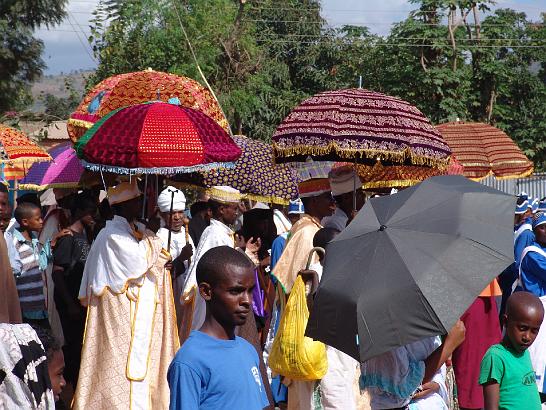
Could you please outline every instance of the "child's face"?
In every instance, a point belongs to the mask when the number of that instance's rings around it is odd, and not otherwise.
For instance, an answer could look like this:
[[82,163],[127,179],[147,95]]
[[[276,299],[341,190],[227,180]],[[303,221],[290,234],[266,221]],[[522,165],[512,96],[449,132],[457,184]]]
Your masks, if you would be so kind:
[[0,230],[3,232],[5,232],[11,220],[11,215],[8,213],[4,213],[0,214]]
[[244,268],[224,265],[225,272],[222,279],[203,296],[208,303],[208,307],[211,311],[213,317],[220,323],[225,326],[231,327],[244,325],[249,314],[252,314],[252,295],[255,285],[255,277],[252,268]]
[[31,215],[27,218],[22,219],[22,226],[33,232],[40,232],[42,228],[43,224],[43,222],[40,209],[34,209],[31,211]]
[[58,350],[53,353],[51,358],[48,362],[48,371],[52,386],[55,401],[58,401],[61,393],[66,384],[63,374],[65,366],[64,357],[62,350]]
[[504,317],[506,328],[506,335],[513,349],[520,353],[527,350],[537,337],[543,318],[543,313],[535,309],[530,309],[522,308],[513,312],[509,316],[505,314]]

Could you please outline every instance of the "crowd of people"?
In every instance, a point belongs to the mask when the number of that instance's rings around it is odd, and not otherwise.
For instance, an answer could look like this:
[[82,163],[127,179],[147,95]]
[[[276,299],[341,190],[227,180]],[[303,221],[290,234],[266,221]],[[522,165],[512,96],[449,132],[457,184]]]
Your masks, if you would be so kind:
[[218,185],[197,196],[189,208],[184,191],[169,185],[145,201],[155,203],[155,211],[145,219],[142,185],[136,177],[108,188],[104,199],[99,190],[54,189],[56,206],[42,207],[37,194],[19,196],[15,208],[9,202],[7,189],[0,183],[0,266],[2,284],[0,291],[0,398],[5,408],[144,409],[384,409],[539,409],[546,400],[546,331],[543,322],[546,299],[546,201],[533,200],[523,193],[517,199],[514,226],[514,263],[485,288],[447,335],[438,335],[409,344],[362,362],[330,346],[325,346],[328,368],[324,376],[316,380],[292,378],[272,371],[268,363],[292,289],[300,276],[305,283],[309,310],[321,278],[324,254],[312,252],[318,247],[328,252],[328,243],[350,223],[367,198],[350,167],[333,168],[328,178],[313,178],[299,184],[300,198],[284,206],[249,202],[236,189]]

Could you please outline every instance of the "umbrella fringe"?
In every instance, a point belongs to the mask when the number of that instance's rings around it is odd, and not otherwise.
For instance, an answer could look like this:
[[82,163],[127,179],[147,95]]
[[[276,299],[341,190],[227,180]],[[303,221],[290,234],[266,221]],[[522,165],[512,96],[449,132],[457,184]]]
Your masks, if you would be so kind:
[[188,173],[204,171],[208,171],[220,168],[235,168],[235,163],[231,162],[213,163],[191,166],[169,167],[151,167],[149,168],[145,167],[129,168],[110,165],[106,165],[89,163],[83,160],[81,160],[85,168],[94,171],[100,172],[101,171],[127,175],[142,174],[172,175],[178,173]]
[[[289,199],[280,198],[280,197],[260,195],[257,194],[241,192],[243,199],[249,199],[254,201],[263,202],[281,205],[289,205]],[[175,181],[173,180],[168,180],[168,184],[172,185],[178,188],[184,189],[195,189],[206,192],[209,188],[186,182]]]
[[433,158],[415,154],[409,148],[396,152],[385,150],[378,150],[370,149],[364,150],[356,148],[352,149],[342,148],[335,141],[331,141],[327,146],[321,147],[306,145],[301,144],[289,147],[281,147],[275,142],[272,143],[275,154],[275,157],[288,157],[296,155],[327,155],[333,151],[342,158],[353,160],[358,157],[363,158],[380,160],[384,160],[402,163],[407,159],[410,159],[411,163],[415,165],[423,165],[437,168],[443,170],[448,167],[450,159],[450,154],[444,158]]
[[481,181],[486,178],[490,176],[494,176],[496,180],[508,180],[513,179],[524,178],[528,177],[532,175],[534,171],[534,167],[530,167],[532,168],[520,173],[513,173],[508,175],[498,176],[497,176],[493,170],[490,170],[486,175],[477,177],[468,176],[467,178],[477,182]]
[[94,124],[95,123],[79,119],[71,118],[67,120],[67,123],[72,125],[88,129],[92,127]]
[[68,182],[66,183],[55,183],[45,184],[43,185],[27,183],[18,185],[19,189],[25,190],[40,191],[52,188],[75,188],[79,186],[79,182]]
[[381,181],[369,182],[363,183],[362,188],[363,189],[386,188],[390,188],[407,187],[415,185],[423,181],[421,180],[384,180],[386,181]]

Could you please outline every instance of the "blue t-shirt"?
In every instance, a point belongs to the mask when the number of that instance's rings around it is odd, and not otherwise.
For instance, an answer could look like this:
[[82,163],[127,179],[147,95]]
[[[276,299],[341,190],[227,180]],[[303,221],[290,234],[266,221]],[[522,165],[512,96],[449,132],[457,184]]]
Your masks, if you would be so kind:
[[260,410],[269,405],[268,400],[259,370],[259,360],[258,355],[254,347],[244,339],[237,337],[233,340],[223,340],[212,337],[200,331],[192,331],[189,337],[177,353],[168,370],[168,380],[170,388],[170,410],[221,409]]

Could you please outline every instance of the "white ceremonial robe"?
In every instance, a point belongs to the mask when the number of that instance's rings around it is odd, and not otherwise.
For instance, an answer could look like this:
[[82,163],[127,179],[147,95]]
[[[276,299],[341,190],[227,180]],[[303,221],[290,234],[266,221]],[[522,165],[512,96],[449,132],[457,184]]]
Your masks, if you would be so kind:
[[333,228],[339,230],[340,232],[344,230],[346,226],[348,221],[348,217],[346,213],[337,206],[333,215],[324,217],[321,222],[322,226],[326,228]]

